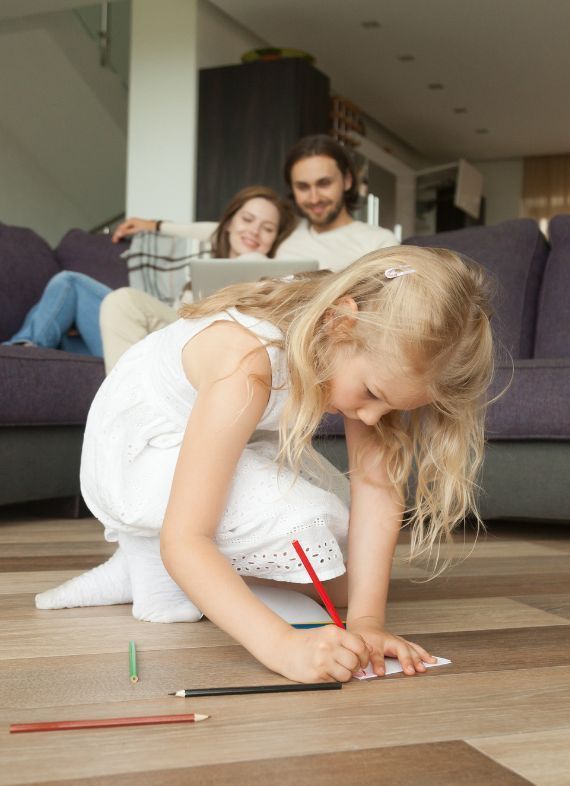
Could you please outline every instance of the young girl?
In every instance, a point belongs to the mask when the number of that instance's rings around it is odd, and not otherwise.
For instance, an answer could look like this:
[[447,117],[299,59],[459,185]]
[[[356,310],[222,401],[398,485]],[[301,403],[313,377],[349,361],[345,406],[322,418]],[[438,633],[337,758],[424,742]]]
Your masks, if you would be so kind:
[[[371,660],[376,674],[384,674],[384,655],[397,656],[408,674],[423,671],[431,657],[422,647],[386,631],[384,619],[391,563],[403,516],[412,461],[416,466],[416,495],[409,511],[413,554],[428,553],[475,509],[474,488],[483,449],[484,400],[492,369],[493,350],[483,271],[449,251],[405,246],[373,252],[338,273],[231,286],[182,310],[182,319],[149,336],[126,353],[99,390],[88,417],[82,459],[82,491],[87,504],[105,528],[105,537],[120,547],[107,563],[36,598],[39,609],[132,602],[136,619],[166,622],[198,620],[203,614],[235,638],[267,667],[297,681],[346,680]],[[294,630],[255,597],[247,581],[293,582],[311,593],[307,575],[290,542],[297,537],[337,605],[348,605],[347,631],[331,626],[309,631]],[[351,514],[323,480],[299,471],[324,412],[343,413],[350,461]],[[280,442],[266,437],[278,429]]]

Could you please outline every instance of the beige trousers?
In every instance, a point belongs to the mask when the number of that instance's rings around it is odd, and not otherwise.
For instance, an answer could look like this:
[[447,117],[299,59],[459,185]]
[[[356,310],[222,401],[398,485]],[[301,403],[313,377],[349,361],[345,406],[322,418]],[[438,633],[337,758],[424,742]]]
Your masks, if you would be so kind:
[[178,317],[176,310],[143,291],[128,286],[114,291],[104,298],[100,312],[100,326],[103,346],[105,369],[107,374],[126,350],[149,334],[174,322]]

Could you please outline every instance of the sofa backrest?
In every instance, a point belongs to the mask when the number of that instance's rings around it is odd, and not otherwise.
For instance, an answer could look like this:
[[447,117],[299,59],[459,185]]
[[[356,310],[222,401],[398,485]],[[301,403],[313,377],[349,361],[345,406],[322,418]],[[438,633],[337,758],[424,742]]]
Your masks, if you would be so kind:
[[126,261],[119,256],[128,248],[129,243],[112,244],[110,235],[104,234],[92,234],[79,229],[72,229],[64,236],[55,250],[55,255],[62,269],[83,273],[114,289],[124,286],[128,286],[128,277]]
[[21,326],[28,311],[39,299],[47,283],[53,275],[59,272],[59,267],[53,252],[47,243],[30,229],[0,224],[0,341],[9,339]]
[[497,291],[494,304],[495,314],[493,321],[494,333],[499,342],[516,358],[528,358],[533,356],[539,291],[549,249],[548,243],[540,231],[536,222],[530,219],[514,219],[494,226],[470,228],[427,236],[418,236],[406,239],[403,243],[415,245],[447,248],[464,254],[481,264],[493,274],[497,283]]
[[549,222],[549,236],[551,247],[543,278],[539,299],[535,346],[535,356],[542,358],[570,358],[570,215],[558,215]]

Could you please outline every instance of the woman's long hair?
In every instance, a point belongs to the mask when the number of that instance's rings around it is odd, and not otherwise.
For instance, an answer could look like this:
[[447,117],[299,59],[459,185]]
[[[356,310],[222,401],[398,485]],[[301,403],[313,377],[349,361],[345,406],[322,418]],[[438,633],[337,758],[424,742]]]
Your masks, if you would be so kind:
[[[282,330],[289,375],[289,393],[280,425],[280,459],[298,470],[328,404],[330,382],[338,353],[365,353],[373,365],[404,369],[425,386],[432,403],[409,412],[391,411],[372,428],[370,439],[386,466],[390,484],[411,501],[407,514],[412,533],[411,556],[436,557],[441,539],[449,540],[454,527],[472,514],[480,524],[476,501],[477,477],[483,459],[486,394],[493,373],[494,353],[490,324],[488,279],[483,269],[448,250],[401,246],[372,252],[338,273],[304,274],[291,280],[272,279],[253,284],[234,284],[195,304],[184,306],[182,316],[192,318],[213,315],[231,307],[274,324]],[[350,330],[335,330],[330,327],[348,317],[354,321]],[[342,303],[353,298],[359,310],[355,313]],[[391,277],[390,270],[411,272]],[[415,490],[408,485],[414,469]],[[357,456],[357,464],[350,473],[362,471]]]
[[270,249],[267,256],[271,258],[275,255],[278,247],[295,228],[296,220],[294,212],[291,205],[282,199],[269,187],[254,185],[245,188],[236,193],[224,210],[217,228],[211,238],[213,257],[218,258],[229,258],[231,254],[229,241],[228,226],[234,216],[248,201],[258,198],[265,199],[276,207],[279,215],[278,231],[275,240]]

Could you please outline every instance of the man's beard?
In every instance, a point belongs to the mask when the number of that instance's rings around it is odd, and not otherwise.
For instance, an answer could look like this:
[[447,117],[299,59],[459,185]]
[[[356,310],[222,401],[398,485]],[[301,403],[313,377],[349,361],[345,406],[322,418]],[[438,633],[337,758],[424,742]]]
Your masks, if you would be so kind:
[[298,206],[299,210],[304,217],[308,220],[310,224],[320,226],[327,226],[334,223],[344,208],[344,199],[340,199],[338,202],[334,203],[328,212],[319,217],[315,217],[311,212]]

